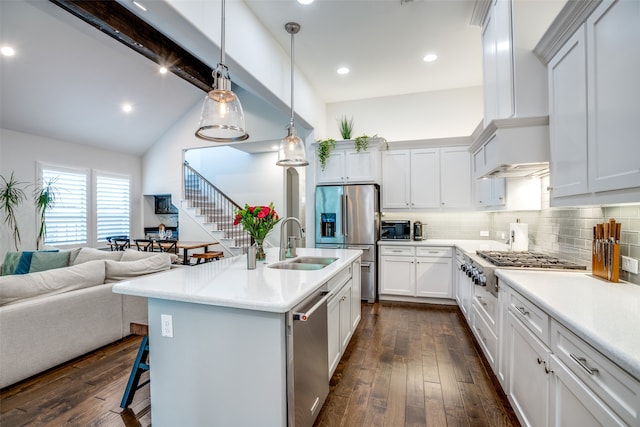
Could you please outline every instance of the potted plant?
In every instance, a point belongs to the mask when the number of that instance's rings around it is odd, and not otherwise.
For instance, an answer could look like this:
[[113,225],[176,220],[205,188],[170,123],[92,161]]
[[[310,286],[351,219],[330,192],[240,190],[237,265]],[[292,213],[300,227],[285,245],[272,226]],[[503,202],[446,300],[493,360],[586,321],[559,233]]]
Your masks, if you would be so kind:
[[353,118],[347,119],[347,117],[346,116],[342,116],[340,120],[338,121],[340,133],[343,139],[348,140],[351,138],[353,127]]
[[[356,150],[356,152],[365,151],[368,149],[368,142],[370,138],[378,138],[377,134],[370,137],[368,135],[364,134],[362,136],[356,137],[354,143]],[[387,150],[389,149],[388,142],[383,137],[382,139],[385,144],[385,149]]]
[[44,240],[46,233],[46,224],[45,219],[47,211],[55,205],[56,194],[56,190],[53,186],[57,179],[56,177],[45,181],[41,185],[37,185],[34,194],[34,200],[38,214],[39,228],[36,240],[36,249],[40,249],[40,244],[44,245]]
[[272,202],[267,206],[250,206],[246,203],[244,209],[239,209],[235,211],[234,225],[242,225],[243,229],[254,239],[257,246],[256,256],[256,260],[264,260],[266,256],[263,246],[264,239],[271,230],[280,220]]
[[318,147],[317,151],[320,164],[322,171],[324,171],[326,164],[326,162],[329,156],[331,151],[335,148],[337,142],[333,139],[327,139],[323,140],[318,140]]
[[17,222],[16,211],[20,203],[25,200],[26,196],[22,188],[19,188],[23,183],[16,180],[13,171],[8,181],[5,177],[0,175],[2,182],[0,185],[0,208],[4,211],[5,217],[4,222],[12,231],[15,249],[18,250],[18,246],[21,241],[19,230]]

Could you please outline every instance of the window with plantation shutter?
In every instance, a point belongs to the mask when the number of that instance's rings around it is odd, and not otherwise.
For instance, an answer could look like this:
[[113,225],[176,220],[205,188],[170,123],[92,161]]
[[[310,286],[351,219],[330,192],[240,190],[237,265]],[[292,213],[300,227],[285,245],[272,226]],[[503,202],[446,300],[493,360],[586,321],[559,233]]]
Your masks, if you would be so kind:
[[88,176],[87,172],[80,171],[76,172],[62,169],[50,169],[42,168],[42,182],[51,182],[55,192],[55,203],[45,214],[46,231],[45,244],[51,245],[87,244],[88,230],[87,212]]
[[97,242],[104,242],[108,236],[124,235],[129,236],[130,232],[130,182],[129,178],[118,177],[102,175],[96,175],[96,220]]

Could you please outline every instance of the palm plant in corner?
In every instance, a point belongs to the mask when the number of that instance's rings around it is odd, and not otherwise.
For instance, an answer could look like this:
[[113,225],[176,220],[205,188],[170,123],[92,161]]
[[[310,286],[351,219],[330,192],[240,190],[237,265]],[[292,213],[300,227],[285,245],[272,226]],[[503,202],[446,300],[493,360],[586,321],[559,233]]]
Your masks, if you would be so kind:
[[13,171],[8,181],[1,174],[2,183],[0,183],[0,207],[5,215],[4,223],[11,229],[13,235],[14,245],[17,252],[18,246],[21,241],[19,230],[17,223],[16,211],[20,203],[26,199],[24,191],[20,187],[23,183],[16,180]]
[[348,120],[346,116],[342,116],[340,120],[338,121],[340,133],[343,139],[347,140],[351,139],[351,137],[353,129],[353,117],[349,118]]
[[53,186],[57,179],[58,178],[51,178],[37,186],[34,192],[34,200],[38,214],[39,226],[36,243],[36,249],[40,250],[40,245],[44,246],[44,241],[46,234],[46,214],[48,210],[54,207],[56,198],[56,190]]

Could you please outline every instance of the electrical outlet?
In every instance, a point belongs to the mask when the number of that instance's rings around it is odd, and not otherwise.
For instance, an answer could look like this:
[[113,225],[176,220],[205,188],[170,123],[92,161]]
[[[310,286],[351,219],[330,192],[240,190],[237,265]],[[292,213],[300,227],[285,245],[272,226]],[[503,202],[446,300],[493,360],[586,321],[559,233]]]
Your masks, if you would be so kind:
[[488,237],[489,235],[489,231],[483,230],[480,231],[480,236],[483,237]]
[[172,338],[173,338],[173,333],[172,316],[170,315],[165,314],[161,314],[161,335],[165,337]]
[[638,274],[639,270],[639,261],[636,259],[624,256],[622,256],[622,270],[627,271],[633,274]]

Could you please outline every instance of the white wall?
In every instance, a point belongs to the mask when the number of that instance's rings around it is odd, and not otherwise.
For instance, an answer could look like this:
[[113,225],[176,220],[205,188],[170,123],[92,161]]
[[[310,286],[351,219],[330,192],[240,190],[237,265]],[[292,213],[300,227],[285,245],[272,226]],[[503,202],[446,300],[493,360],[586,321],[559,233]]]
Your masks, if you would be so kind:
[[[13,170],[17,180],[31,184],[38,180],[36,165],[39,161],[72,168],[89,168],[105,172],[127,175],[131,176],[131,232],[133,236],[143,234],[142,221],[141,168],[142,162],[139,156],[114,152],[85,145],[80,145],[13,131],[6,129],[0,129],[0,174],[8,179]],[[35,207],[31,201],[32,187],[25,190],[29,200],[20,207],[18,218],[18,223],[22,239],[21,250],[34,250],[37,223]],[[10,231],[2,221],[0,225],[0,263],[7,250],[14,250]]]
[[332,138],[338,140],[342,139],[336,121],[342,116],[353,117],[354,127],[352,138],[364,134],[371,136],[376,134],[390,141],[400,141],[465,136],[470,136],[483,117],[482,87],[474,87],[410,94],[399,96],[375,98],[328,104],[326,118],[326,132],[323,136],[316,132],[319,139]]

